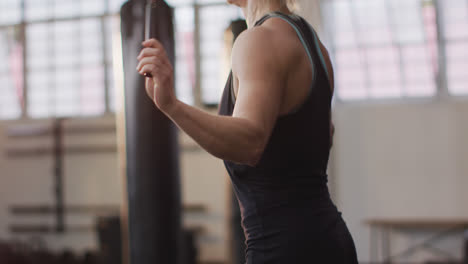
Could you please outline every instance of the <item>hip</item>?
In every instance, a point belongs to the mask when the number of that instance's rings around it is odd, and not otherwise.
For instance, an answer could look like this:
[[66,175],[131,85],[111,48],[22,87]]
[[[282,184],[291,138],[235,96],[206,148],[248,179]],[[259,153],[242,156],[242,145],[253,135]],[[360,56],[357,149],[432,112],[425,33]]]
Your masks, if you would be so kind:
[[256,234],[247,238],[246,260],[248,264],[279,263],[335,263],[352,264],[357,263],[356,251],[352,237],[347,227],[340,214],[334,216],[330,215],[321,217],[310,222],[292,218],[286,226],[282,222],[278,225],[266,222],[263,230],[262,234]]

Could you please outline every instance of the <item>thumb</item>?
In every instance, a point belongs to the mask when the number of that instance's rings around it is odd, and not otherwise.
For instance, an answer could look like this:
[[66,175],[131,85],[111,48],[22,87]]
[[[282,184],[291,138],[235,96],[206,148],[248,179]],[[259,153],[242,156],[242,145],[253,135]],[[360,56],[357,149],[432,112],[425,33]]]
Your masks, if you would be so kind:
[[146,80],[146,86],[149,87],[153,85],[153,78],[145,78]]
[[150,96],[153,100],[153,87],[154,85],[153,78],[146,78],[145,89],[149,97]]

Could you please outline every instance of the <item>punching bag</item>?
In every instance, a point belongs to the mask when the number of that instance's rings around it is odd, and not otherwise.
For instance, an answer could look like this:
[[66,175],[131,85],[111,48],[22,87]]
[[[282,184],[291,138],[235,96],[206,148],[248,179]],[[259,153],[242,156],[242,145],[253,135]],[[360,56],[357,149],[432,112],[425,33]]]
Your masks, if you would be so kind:
[[[128,239],[129,259],[131,264],[174,264],[179,263],[179,247],[181,240],[181,206],[177,132],[176,128],[172,123],[155,105],[145,92],[145,78],[137,73],[136,68],[138,62],[137,57],[142,49],[141,43],[144,39],[146,0],[130,0],[121,7],[121,24],[123,63],[124,70],[126,171],[128,204],[128,213],[126,221],[128,225]],[[163,0],[155,2],[155,8],[151,9],[151,25],[150,36],[159,40],[164,46],[171,62],[174,66],[174,52],[173,11]]]

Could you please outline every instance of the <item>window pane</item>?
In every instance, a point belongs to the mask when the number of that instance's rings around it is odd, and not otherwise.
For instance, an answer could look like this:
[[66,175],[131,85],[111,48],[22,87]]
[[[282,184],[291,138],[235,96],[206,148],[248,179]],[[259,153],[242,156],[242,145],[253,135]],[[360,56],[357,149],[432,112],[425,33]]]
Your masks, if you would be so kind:
[[28,73],[28,83],[30,83],[28,90],[28,116],[35,118],[40,118],[49,116],[53,107],[53,102],[49,92],[54,88],[52,87],[53,81],[48,73],[50,72],[43,70],[45,71],[37,71]]
[[426,96],[426,97],[430,96],[434,96],[436,93],[436,87],[435,82],[422,83],[414,82],[416,83],[408,82],[406,88],[406,92],[408,96]]
[[53,75],[54,87],[53,91],[50,95],[55,102],[55,107],[54,111],[56,116],[70,116],[78,114],[78,103],[76,99],[78,97],[77,84],[76,86],[77,80],[76,74],[73,69],[57,68]]
[[[81,0],[80,7],[80,15],[85,16],[97,15],[101,15],[105,13],[106,12],[105,7],[106,1],[100,0],[101,1],[91,0]],[[57,0],[60,1],[62,0]],[[72,0],[75,1],[77,0]]]
[[79,47],[81,51],[81,56],[80,60],[82,64],[94,64],[103,62],[103,49],[102,34],[101,23],[99,19],[95,18],[88,19],[80,20],[80,32]]
[[421,0],[393,0],[389,2],[389,9],[388,11],[391,15],[391,22],[393,25],[393,29],[395,36],[400,43],[404,44],[419,43],[424,42],[425,38],[424,27],[423,13],[421,12],[422,4]]
[[345,89],[339,89],[337,92],[339,97],[345,99],[359,99],[367,97],[368,93],[366,87],[366,83],[365,72],[364,68],[360,67],[351,68],[346,68],[336,67],[335,72],[337,83],[336,81],[338,87],[348,87]]
[[420,44],[418,45],[410,45],[403,47],[402,51],[404,76],[405,84],[405,93],[410,96],[429,96],[435,94],[436,90],[436,85],[435,74],[436,68],[432,66],[437,62],[432,62],[430,57],[428,56],[429,52],[427,45]]
[[352,6],[350,2],[346,0],[344,2],[343,0],[339,1],[338,0],[334,2],[332,6],[331,5],[332,10],[328,10],[334,13],[332,22],[334,27],[334,30],[338,32],[349,31],[355,30],[354,29],[353,25],[354,23],[354,19],[351,10]]
[[80,100],[80,113],[83,115],[92,115],[101,114],[105,112],[104,83],[104,68],[101,63],[94,65],[86,65],[82,66],[81,70],[80,81],[80,92],[79,96]]
[[468,95],[468,78],[466,74],[466,70],[468,66],[468,1],[462,0],[446,0],[441,1],[444,32],[445,33],[444,38],[446,42],[447,68],[448,89],[451,94],[458,95]]
[[21,0],[0,0],[0,25],[15,24],[16,24],[20,23],[21,19]]
[[19,101],[20,97],[15,89],[15,85],[12,79],[9,75],[4,74],[0,74],[0,94],[1,92],[0,101],[0,119],[13,119],[18,118],[21,114],[21,110],[19,106]]
[[40,20],[44,20],[52,18],[54,10],[52,4],[53,4],[52,0],[24,0],[25,2],[25,19],[29,21]]
[[75,17],[78,15],[79,11],[79,1],[75,0],[53,0],[53,14],[54,18],[60,18]]
[[52,33],[48,24],[42,23],[44,24],[33,24],[29,25],[26,29],[26,37],[28,45],[26,54],[27,58],[27,65],[30,70],[34,71],[35,69],[47,67],[51,64],[50,57],[50,53],[52,49],[50,41],[50,37]]
[[58,68],[67,67],[69,68],[77,64],[80,58],[80,54],[77,52],[79,47],[76,38],[77,33],[78,35],[79,30],[77,21],[62,21],[53,23],[52,35],[51,39],[53,50],[53,65]]
[[448,39],[462,39],[468,37],[468,2],[465,0],[445,0],[441,1],[442,7],[442,14],[444,25],[445,37]]
[[[374,93],[379,93],[375,90],[383,89],[381,87],[391,86],[395,87],[401,84],[401,79],[399,65],[399,57],[398,50],[391,46],[386,46],[388,47],[370,48],[366,50],[366,55],[367,63],[369,74],[369,79],[371,87],[371,91]],[[402,89],[401,88],[397,89],[398,90]]]
[[2,65],[0,67],[0,119],[11,119],[18,118],[21,114],[21,109],[23,89],[23,54],[22,56],[23,48],[21,43],[15,40],[15,27],[0,29],[0,61]]
[[126,2],[128,1],[126,0],[108,0],[109,2],[109,8],[111,13],[119,13],[120,11],[121,6]]
[[384,45],[391,42],[391,31],[388,24],[387,10],[386,9],[384,0],[358,0],[352,2],[353,6],[352,10],[356,28],[359,34],[359,39],[362,44],[367,45]]
[[467,86],[468,81],[465,76],[465,80],[458,80],[454,79],[450,80],[449,81],[450,92],[455,95],[467,95],[468,93],[468,84]]

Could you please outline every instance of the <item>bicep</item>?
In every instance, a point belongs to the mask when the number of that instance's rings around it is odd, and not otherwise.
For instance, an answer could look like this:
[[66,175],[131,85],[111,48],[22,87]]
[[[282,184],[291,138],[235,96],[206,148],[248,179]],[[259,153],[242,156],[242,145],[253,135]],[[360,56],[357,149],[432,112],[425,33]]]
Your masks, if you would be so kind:
[[233,116],[247,119],[260,128],[267,134],[269,135],[279,114],[281,103],[282,94],[281,90],[280,81],[268,74],[265,74],[266,69],[262,69],[256,72],[258,76],[248,76],[238,77],[239,82],[239,87],[233,114]]

